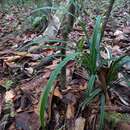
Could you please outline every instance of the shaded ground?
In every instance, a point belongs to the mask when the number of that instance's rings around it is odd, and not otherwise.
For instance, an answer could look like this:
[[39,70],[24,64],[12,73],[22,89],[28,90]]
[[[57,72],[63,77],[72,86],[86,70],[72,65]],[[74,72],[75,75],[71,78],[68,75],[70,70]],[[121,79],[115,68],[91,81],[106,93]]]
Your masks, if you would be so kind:
[[[18,51],[19,46],[27,45],[34,38],[39,36],[39,34],[32,31],[28,31],[24,32],[22,30],[24,17],[20,16],[26,16],[26,10],[23,8],[12,7],[11,13],[6,13],[0,12],[0,130],[16,130],[14,129],[21,130],[19,129],[28,130],[39,130],[40,126],[38,114],[38,108],[39,100],[43,87],[45,86],[52,71],[60,60],[59,56],[53,57],[58,54],[58,50],[50,48],[41,49],[33,53],[25,51]],[[76,122],[77,128],[82,130],[83,125],[87,129],[91,126],[95,127],[98,110],[93,104],[90,108],[86,108],[84,111],[79,114],[77,110],[78,110],[78,104],[82,101],[83,97],[83,93],[87,86],[87,82],[84,75],[84,70],[80,69],[74,71],[75,62],[73,61],[67,64],[67,77],[68,83],[65,90],[59,90],[58,80],[56,83],[54,93],[50,96],[48,104],[48,111],[47,115],[49,123],[50,123],[49,128],[51,130],[56,130],[64,126],[63,123],[65,119],[69,130],[71,129]],[[113,56],[119,56],[123,54],[130,55],[130,22],[127,16],[129,12],[123,8],[115,12],[113,16],[110,20],[107,26],[105,33],[105,37],[103,41],[103,46],[111,50]],[[123,82],[118,82],[118,89],[112,90],[111,101],[112,99],[113,105],[118,110],[117,106],[124,107],[121,111],[126,110],[129,114],[130,102],[130,92],[129,94],[130,78],[129,79],[130,71],[130,63],[127,63],[122,69],[118,77],[125,77],[128,79],[129,83]],[[75,41],[84,35],[80,27],[76,25],[73,30],[70,34],[70,42],[73,43],[71,47],[75,46],[74,40]],[[88,16],[84,16],[85,21],[88,25],[88,30],[91,36],[94,21]],[[124,130],[130,129],[130,125],[126,123],[124,127],[123,124],[119,123],[121,130],[126,129]],[[59,46],[61,43],[45,43],[48,45]],[[102,52],[102,56],[105,58],[107,53]],[[67,53],[71,53],[71,49],[68,49]],[[56,39],[58,39],[62,36],[58,35]],[[85,121],[89,119],[89,123]],[[109,129],[106,125],[106,130]],[[48,56],[50,58],[48,61]],[[126,108],[124,106],[127,104]],[[129,118],[127,118],[129,123]]]

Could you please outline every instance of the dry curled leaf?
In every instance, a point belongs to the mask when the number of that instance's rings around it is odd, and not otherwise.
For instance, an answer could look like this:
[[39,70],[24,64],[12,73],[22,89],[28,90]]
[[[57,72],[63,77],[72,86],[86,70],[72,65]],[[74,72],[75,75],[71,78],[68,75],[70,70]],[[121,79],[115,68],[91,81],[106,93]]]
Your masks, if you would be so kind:
[[75,108],[73,104],[68,104],[67,107],[66,117],[67,119],[71,119],[74,118],[75,110]]
[[14,92],[11,90],[10,90],[6,92],[5,95],[5,102],[12,101],[15,96]]
[[129,124],[125,122],[119,122],[118,124],[117,122],[116,129],[114,130],[130,130],[130,124]]
[[75,124],[75,130],[84,130],[85,124],[85,118],[81,117],[80,117],[76,119]]
[[53,95],[60,98],[61,100],[63,97],[60,91],[59,92],[59,87],[56,87],[54,91]]

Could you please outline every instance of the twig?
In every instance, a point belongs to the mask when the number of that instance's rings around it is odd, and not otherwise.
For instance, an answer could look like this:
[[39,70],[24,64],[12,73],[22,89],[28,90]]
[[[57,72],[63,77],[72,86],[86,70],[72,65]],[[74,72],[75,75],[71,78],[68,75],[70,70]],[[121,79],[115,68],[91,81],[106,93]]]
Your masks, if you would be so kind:
[[[105,107],[105,111],[111,111],[123,113],[130,113],[130,107],[126,106],[116,107],[118,106],[103,106]],[[90,105],[91,108],[95,109],[99,109],[99,106],[95,105]]]

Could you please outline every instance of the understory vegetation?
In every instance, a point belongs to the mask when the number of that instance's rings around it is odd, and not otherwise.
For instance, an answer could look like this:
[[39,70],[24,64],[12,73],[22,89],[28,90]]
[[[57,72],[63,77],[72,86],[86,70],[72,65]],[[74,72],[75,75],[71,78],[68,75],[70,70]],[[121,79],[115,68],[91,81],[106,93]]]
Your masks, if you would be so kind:
[[130,74],[130,0],[64,0],[66,1],[58,0],[0,0],[0,83],[0,130],[130,130],[130,124]]

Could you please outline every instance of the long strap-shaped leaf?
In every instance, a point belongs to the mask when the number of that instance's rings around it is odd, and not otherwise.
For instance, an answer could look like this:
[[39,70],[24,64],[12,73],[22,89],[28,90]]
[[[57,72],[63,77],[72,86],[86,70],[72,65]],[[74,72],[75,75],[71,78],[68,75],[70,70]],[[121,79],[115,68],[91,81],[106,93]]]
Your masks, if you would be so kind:
[[86,99],[80,104],[80,108],[83,110],[85,107],[86,106],[90,104],[96,96],[100,94],[101,90],[101,89],[98,88],[96,89],[92,92],[91,93],[89,97],[87,98],[86,96]]
[[[84,110],[85,106],[89,105],[93,100],[96,96],[100,94],[101,90],[102,89],[98,88],[96,89],[92,92],[91,93],[89,96],[90,97],[86,97],[84,101],[80,104],[79,103],[79,107],[77,111],[76,118],[78,116],[80,111]],[[84,95],[86,96],[88,95]]]
[[53,85],[53,84],[56,79],[58,75],[61,71],[62,68],[70,61],[75,59],[75,57],[79,54],[77,53],[73,53],[75,54],[68,55],[64,60],[59,63],[54,71],[53,71],[47,84],[44,91],[43,91],[40,102],[40,119],[41,125],[44,129],[45,125],[45,119],[44,121],[45,115],[45,111],[47,104],[49,94],[52,90],[54,86]]
[[107,80],[107,84],[111,83],[112,81],[117,80],[115,79],[118,71],[121,67],[123,65],[128,62],[130,62],[130,57],[128,56],[122,56],[120,57],[111,63],[111,65],[108,73]]
[[91,41],[90,49],[91,63],[92,64],[91,67],[91,73],[94,74],[96,73],[96,67],[97,69],[96,65],[98,58],[99,60],[99,54],[100,56],[99,51],[100,53],[99,49],[100,51],[100,46],[101,32],[101,18],[102,17],[98,16],[97,15],[96,22],[94,29],[93,35]]
[[104,126],[105,114],[105,96],[102,94],[100,98],[100,116],[99,125],[99,129],[97,130],[104,130]]
[[86,97],[90,95],[93,89],[94,83],[95,83],[96,75],[91,75],[88,83],[88,91],[87,89]]

